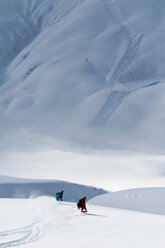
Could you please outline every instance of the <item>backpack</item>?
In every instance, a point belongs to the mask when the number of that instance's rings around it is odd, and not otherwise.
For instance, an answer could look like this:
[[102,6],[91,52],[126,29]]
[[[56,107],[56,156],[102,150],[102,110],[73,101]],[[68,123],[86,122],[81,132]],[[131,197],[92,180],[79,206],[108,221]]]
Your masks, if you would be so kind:
[[82,204],[82,200],[80,199],[77,204],[78,207],[81,207]]
[[56,195],[56,200],[59,200],[61,195],[60,192],[57,192]]

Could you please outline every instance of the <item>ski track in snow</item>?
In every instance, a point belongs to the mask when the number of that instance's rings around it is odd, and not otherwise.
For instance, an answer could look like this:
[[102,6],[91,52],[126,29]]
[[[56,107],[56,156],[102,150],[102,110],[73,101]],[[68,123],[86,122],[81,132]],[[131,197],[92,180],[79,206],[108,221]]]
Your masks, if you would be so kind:
[[[108,97],[104,104],[96,115],[93,119],[90,124],[93,125],[105,125],[106,123],[118,107],[122,101],[128,94],[127,89],[126,91],[122,91],[113,89],[115,85],[119,84],[119,78],[121,74],[125,71],[135,58],[139,49],[144,33],[136,34],[135,33],[135,32],[129,24],[125,21],[124,20],[119,10],[113,1],[102,0],[105,7],[112,17],[113,15],[115,20],[121,27],[122,27],[128,38],[128,45],[124,54],[120,59],[119,61],[113,70],[113,72],[108,73],[106,80],[109,82],[110,86],[112,89],[112,91]],[[111,4],[111,9],[110,7]]]
[[110,85],[113,86],[116,84],[114,83],[118,83],[120,75],[123,73],[132,62],[136,56],[138,51],[143,37],[143,33],[141,33],[136,35],[130,40],[130,41],[126,50],[124,54],[120,60],[119,61],[111,77],[110,81]]
[[127,96],[128,92],[120,91],[113,91],[108,97],[106,101],[101,109],[97,114],[93,120],[91,121],[91,125],[95,125],[95,124],[99,125],[106,124],[106,123],[110,117],[118,107],[125,96]]
[[115,22],[121,26],[123,28],[129,39],[136,34],[135,33],[135,32],[131,26],[127,21],[125,21],[117,6],[114,2],[113,0],[103,0],[103,5],[104,3],[105,8],[107,11],[111,16],[111,17],[113,16]]
[[32,223],[32,224],[21,228],[7,231],[4,232],[0,232],[0,239],[6,236],[9,240],[14,235],[22,234],[22,236],[21,238],[13,239],[9,241],[1,243],[0,241],[0,248],[4,248],[16,246],[22,245],[26,244],[31,243],[37,240],[42,236],[43,236],[45,232],[44,227],[45,226],[41,223]]
[[106,123],[120,104],[122,101],[128,94],[127,90],[125,91],[117,91],[113,90],[113,87],[118,83],[118,80],[121,74],[129,65],[134,59],[135,58],[141,43],[141,41],[143,37],[143,33],[141,34],[135,35],[133,39],[130,41],[126,51],[123,56],[120,60],[113,73],[110,80],[110,84],[112,87],[112,91],[107,99],[105,103],[100,110],[96,115],[92,121],[91,124],[101,125],[103,124],[105,125]]

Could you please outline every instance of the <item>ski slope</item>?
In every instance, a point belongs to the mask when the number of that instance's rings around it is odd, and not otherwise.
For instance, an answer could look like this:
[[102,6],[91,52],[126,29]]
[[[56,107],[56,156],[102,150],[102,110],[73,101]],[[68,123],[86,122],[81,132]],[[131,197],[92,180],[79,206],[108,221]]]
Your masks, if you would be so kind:
[[58,204],[52,198],[42,197],[41,198],[25,200],[13,200],[6,199],[0,200],[0,219],[1,223],[0,230],[0,247],[23,247],[32,248],[37,246],[42,248],[47,246],[52,247],[57,246],[61,248],[66,247],[88,247],[90,246],[98,248],[103,246],[107,248],[111,246],[115,248],[130,248],[133,246],[136,248],[142,247],[159,248],[163,248],[165,239],[164,234],[165,217],[157,215],[116,209],[115,208],[103,207],[87,204],[88,210],[88,214],[83,214],[78,211],[76,207],[76,203],[71,203],[63,202]]
[[[93,246],[98,247],[103,246],[108,248],[110,245],[116,248],[130,248],[133,246],[138,248],[153,247],[164,248],[165,203],[164,198],[165,188],[156,188],[134,189],[108,193],[102,190],[102,192],[97,189],[60,181],[49,181],[26,179],[22,179],[0,176],[1,181],[0,188],[5,195],[0,200],[0,247],[4,248],[11,247],[26,247],[32,248],[38,246],[42,248],[47,246],[52,247],[57,246],[62,248],[67,246],[70,247],[77,247],[77,243],[81,247]],[[64,187],[64,200],[67,199],[69,201],[57,202],[54,196],[46,195],[44,189],[48,189],[53,192],[58,189]],[[87,195],[87,213],[81,213],[77,208],[76,203],[83,195]],[[7,191],[7,186],[11,185],[13,190],[17,189],[17,195],[12,195],[12,198],[7,198],[12,191]],[[31,196],[27,195],[25,184],[31,191]],[[36,191],[34,192],[35,186],[38,190],[38,197]],[[27,200],[23,198],[29,197]]]

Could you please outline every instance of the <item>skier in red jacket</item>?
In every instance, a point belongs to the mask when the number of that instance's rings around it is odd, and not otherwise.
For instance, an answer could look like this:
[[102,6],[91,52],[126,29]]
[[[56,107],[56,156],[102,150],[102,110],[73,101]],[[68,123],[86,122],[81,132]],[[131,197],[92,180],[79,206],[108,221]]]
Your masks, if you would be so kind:
[[78,209],[81,209],[81,212],[87,212],[86,203],[86,196],[82,198],[81,198],[77,204]]

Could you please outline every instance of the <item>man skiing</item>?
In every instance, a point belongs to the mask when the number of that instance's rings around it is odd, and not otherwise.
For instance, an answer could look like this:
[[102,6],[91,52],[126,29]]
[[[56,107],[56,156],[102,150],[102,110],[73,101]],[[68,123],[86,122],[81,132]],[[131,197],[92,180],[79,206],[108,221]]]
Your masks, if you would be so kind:
[[78,209],[81,209],[81,212],[87,212],[86,203],[86,196],[85,196],[79,200],[77,204]]
[[61,192],[57,192],[56,195],[56,200],[58,201],[62,201],[63,195],[63,191],[64,193],[63,189]]

